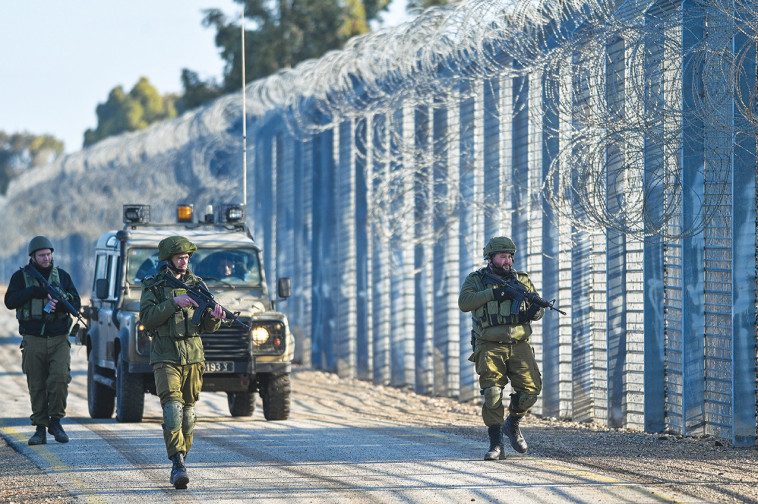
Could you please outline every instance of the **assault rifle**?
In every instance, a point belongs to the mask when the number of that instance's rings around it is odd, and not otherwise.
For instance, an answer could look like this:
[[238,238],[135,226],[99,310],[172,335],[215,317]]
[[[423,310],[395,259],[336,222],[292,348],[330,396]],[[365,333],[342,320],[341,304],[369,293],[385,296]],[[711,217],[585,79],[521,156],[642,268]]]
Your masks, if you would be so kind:
[[[198,284],[192,287],[177,279],[171,274],[166,274],[165,277],[168,283],[174,287],[186,290],[187,295],[199,305],[195,310],[192,320],[194,324],[200,324],[201,318],[204,311],[208,308],[213,309],[218,304],[215,300],[213,296],[204,285]],[[251,327],[244,323],[238,318],[239,312],[233,313],[222,307],[230,326],[235,323],[248,330]]]
[[90,329],[80,313],[68,300],[65,293],[58,288],[49,283],[49,282],[33,265],[26,268],[19,268],[23,271],[27,271],[36,279],[42,283],[50,297],[63,304],[66,309],[83,324],[87,331]]
[[485,284],[490,284],[495,285],[504,289],[506,298],[511,299],[511,314],[518,315],[520,310],[520,306],[525,300],[540,307],[557,311],[565,316],[566,313],[555,306],[555,300],[548,301],[542,298],[535,293],[530,291],[528,287],[517,279],[515,274],[506,279],[501,279],[490,272],[485,268],[481,273]]

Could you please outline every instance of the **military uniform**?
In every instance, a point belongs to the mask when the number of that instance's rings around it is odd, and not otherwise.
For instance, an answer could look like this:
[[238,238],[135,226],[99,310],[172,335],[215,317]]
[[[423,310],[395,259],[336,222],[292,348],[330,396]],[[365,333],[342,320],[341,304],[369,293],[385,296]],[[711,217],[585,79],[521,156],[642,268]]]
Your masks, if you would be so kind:
[[[37,427],[37,431],[28,443],[33,445],[46,443],[46,428],[60,442],[68,442],[69,438],[62,429],[60,421],[66,414],[68,386],[71,381],[69,332],[73,318],[62,303],[58,303],[53,313],[46,310],[49,300],[47,290],[28,270],[33,267],[51,284],[65,294],[68,301],[78,311],[81,306],[80,298],[68,272],[55,266],[42,268],[31,260],[29,264],[12,274],[4,300],[7,308],[15,310],[22,339],[22,369],[27,378],[32,410],[31,423]],[[40,241],[38,236],[30,243],[30,257],[34,251],[35,243],[44,245],[52,251],[52,246],[46,238]]]
[[[186,294],[185,289],[176,289],[165,284],[165,276],[173,274],[165,264],[157,274],[143,280],[140,307],[140,321],[152,335],[150,360],[153,369],[156,387],[163,411],[163,433],[168,456],[174,463],[171,480],[176,486],[177,470],[182,472],[181,480],[188,479],[183,461],[192,446],[195,421],[194,406],[201,392],[205,358],[200,334],[214,332],[220,327],[221,321],[213,317],[207,312],[201,317],[199,325],[193,322],[194,309],[190,307],[183,308],[174,301],[174,297]],[[171,237],[163,240],[159,259],[165,260],[175,253],[192,253],[197,248],[187,240],[180,237]],[[182,280],[189,287],[202,284],[202,280],[188,269]],[[187,488],[185,482],[176,488]]]
[[[462,311],[471,313],[473,321],[472,338],[473,353],[469,358],[475,365],[484,399],[482,407],[482,418],[488,429],[491,445],[486,459],[504,458],[502,446],[502,433],[508,435],[512,445],[518,452],[526,452],[526,444],[517,425],[537,399],[542,389],[541,375],[529,339],[532,333],[531,321],[540,319],[544,314],[544,309],[525,302],[518,308],[518,314],[512,314],[512,299],[496,299],[497,285],[485,273],[496,274],[490,265],[468,275],[462,286],[459,298],[459,307]],[[527,274],[523,272],[509,271],[505,278],[494,276],[503,280],[511,276],[527,287],[530,292],[537,292]],[[512,392],[508,406],[509,416],[505,420],[505,407],[502,396],[503,389],[510,381]],[[515,254],[515,247],[504,251]]]

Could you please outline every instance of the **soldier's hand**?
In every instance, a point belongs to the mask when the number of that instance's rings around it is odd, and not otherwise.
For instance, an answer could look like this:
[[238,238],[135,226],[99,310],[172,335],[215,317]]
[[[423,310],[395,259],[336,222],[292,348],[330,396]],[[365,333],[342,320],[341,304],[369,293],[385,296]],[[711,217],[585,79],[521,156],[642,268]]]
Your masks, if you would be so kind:
[[211,313],[212,316],[218,319],[224,319],[226,318],[226,314],[221,305],[218,304],[217,303]]
[[534,320],[538,313],[540,308],[537,304],[532,304],[528,309],[519,313],[519,322],[523,324],[524,323],[530,322]]
[[58,300],[53,298],[48,294],[49,301],[48,304],[49,308],[49,312],[51,313],[55,312],[57,303],[58,303]]
[[497,286],[493,288],[494,299],[499,302],[501,302],[507,299],[508,299],[508,297],[506,291],[506,287],[502,286]]
[[176,296],[173,299],[180,307],[185,308],[192,306],[197,307],[198,303],[193,300],[190,296],[185,294],[185,295]]

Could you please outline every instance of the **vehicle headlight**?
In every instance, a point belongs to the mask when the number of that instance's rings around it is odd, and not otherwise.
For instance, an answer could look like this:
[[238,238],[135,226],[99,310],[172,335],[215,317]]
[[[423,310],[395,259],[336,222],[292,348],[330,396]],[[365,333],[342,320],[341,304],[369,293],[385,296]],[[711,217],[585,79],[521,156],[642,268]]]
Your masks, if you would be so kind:
[[265,343],[269,338],[269,331],[265,327],[257,326],[252,331],[252,341],[257,345],[261,345]]

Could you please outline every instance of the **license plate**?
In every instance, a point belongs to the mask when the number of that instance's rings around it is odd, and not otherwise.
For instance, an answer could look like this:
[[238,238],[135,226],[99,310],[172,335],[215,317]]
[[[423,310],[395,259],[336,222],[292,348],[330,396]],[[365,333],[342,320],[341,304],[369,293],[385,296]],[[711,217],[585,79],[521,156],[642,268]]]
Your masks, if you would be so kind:
[[205,373],[234,373],[234,363],[231,361],[211,361],[205,363]]

